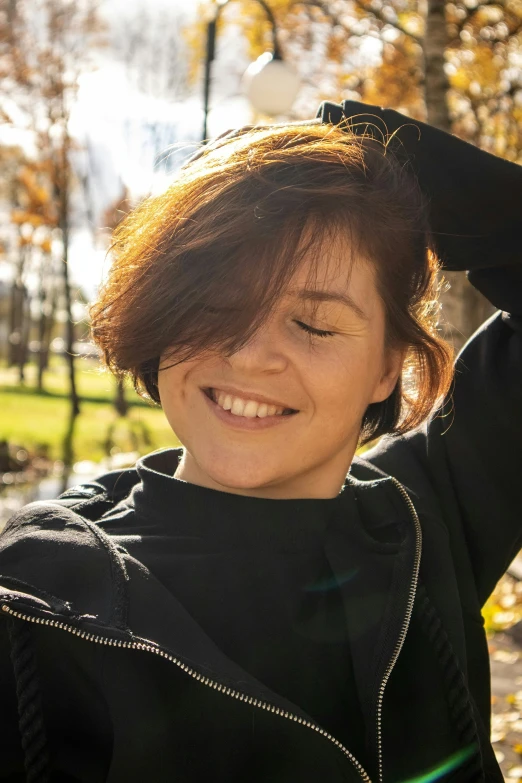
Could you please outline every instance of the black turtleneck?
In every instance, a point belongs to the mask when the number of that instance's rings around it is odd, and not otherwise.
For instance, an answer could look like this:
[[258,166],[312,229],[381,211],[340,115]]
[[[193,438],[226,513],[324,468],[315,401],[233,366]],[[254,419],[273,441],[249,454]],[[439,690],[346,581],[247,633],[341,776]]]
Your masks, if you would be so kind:
[[[359,759],[364,759],[364,726],[353,674],[347,631],[347,617],[338,583],[324,549],[330,529],[346,519],[346,497],[349,487],[334,499],[273,500],[247,497],[197,486],[174,478],[173,452],[169,450],[143,458],[137,465],[141,481],[132,494],[136,520],[125,531],[125,546],[163,583],[225,654],[269,688],[304,709],[312,719],[336,737]],[[350,581],[349,567],[341,580]]]

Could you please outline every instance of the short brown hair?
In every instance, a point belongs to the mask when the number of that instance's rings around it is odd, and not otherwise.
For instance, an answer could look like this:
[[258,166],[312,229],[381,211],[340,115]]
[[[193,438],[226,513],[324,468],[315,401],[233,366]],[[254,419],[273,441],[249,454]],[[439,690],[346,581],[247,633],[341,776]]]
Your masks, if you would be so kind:
[[210,349],[230,353],[244,345],[264,321],[298,267],[304,252],[319,251],[336,237],[343,236],[348,255],[359,251],[376,265],[378,290],[385,306],[387,344],[408,350],[402,375],[389,399],[369,406],[362,422],[361,439],[364,443],[385,433],[410,431],[428,417],[448,389],[452,378],[452,350],[437,332],[438,261],[432,249],[426,207],[414,177],[393,157],[386,145],[331,125],[291,125],[254,129],[216,144],[179,172],[174,184],[163,194],[146,200],[121,223],[114,236],[112,268],[97,302],[91,307],[92,332],[108,367],[118,375],[130,374],[137,390],[158,403],[158,370],[160,357],[166,353],[177,363]]

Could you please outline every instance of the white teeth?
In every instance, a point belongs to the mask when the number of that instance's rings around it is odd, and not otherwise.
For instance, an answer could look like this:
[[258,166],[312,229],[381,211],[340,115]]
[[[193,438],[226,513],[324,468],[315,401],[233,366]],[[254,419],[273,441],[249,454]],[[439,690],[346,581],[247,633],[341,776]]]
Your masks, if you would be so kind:
[[259,407],[259,403],[252,401],[248,401],[244,407],[243,413],[242,415],[248,418],[252,418],[256,417]]
[[261,403],[251,400],[244,400],[221,391],[213,389],[213,398],[218,405],[224,410],[228,410],[234,415],[249,418],[254,418],[256,417],[263,418],[267,416],[282,415],[284,410],[274,405],[269,405],[265,403]]
[[235,397],[230,410],[232,414],[240,416],[244,415],[245,402],[239,398]]

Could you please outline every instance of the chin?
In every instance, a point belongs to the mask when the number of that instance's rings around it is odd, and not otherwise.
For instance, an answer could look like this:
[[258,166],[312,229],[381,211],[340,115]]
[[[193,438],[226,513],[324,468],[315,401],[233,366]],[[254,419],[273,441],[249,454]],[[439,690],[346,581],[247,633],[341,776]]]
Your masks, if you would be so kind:
[[247,491],[259,489],[278,482],[276,477],[270,476],[267,471],[262,472],[250,470],[244,464],[241,471],[224,468],[226,469],[216,471],[211,469],[208,472],[209,477],[225,489],[230,489]]

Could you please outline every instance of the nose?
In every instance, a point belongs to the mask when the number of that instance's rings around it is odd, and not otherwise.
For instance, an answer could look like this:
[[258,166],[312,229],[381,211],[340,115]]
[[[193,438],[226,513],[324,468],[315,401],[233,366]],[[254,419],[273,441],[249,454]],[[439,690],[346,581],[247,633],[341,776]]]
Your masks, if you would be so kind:
[[288,360],[285,354],[281,339],[276,333],[275,329],[269,324],[262,324],[244,346],[228,356],[227,361],[234,369],[247,373],[281,373],[287,366]]

